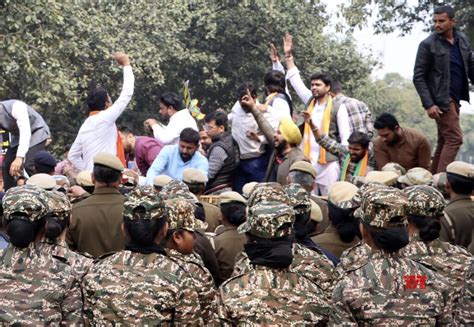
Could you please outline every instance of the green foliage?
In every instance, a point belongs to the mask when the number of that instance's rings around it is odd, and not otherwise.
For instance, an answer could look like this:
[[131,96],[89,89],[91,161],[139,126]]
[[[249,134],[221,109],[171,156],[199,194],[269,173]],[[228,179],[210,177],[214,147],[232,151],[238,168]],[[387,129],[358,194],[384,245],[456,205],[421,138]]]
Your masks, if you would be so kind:
[[349,92],[355,92],[363,83],[368,83],[372,62],[358,54],[353,39],[336,40],[321,33],[328,20],[323,7],[318,1],[265,2],[261,1],[153,1],[102,1],[98,2],[37,0],[33,2],[4,0],[0,5],[0,51],[2,61],[0,68],[0,99],[18,98],[38,109],[51,127],[55,144],[71,143],[86,115],[84,104],[89,89],[98,84],[107,88],[113,99],[117,98],[122,82],[122,74],[109,55],[114,51],[125,51],[130,55],[136,78],[135,93],[131,103],[119,122],[129,124],[140,134],[143,120],[158,115],[158,100],[161,93],[171,91],[181,94],[183,82],[189,78],[193,98],[198,98],[205,112],[221,107],[229,110],[235,100],[235,91],[242,81],[251,81],[261,88],[264,74],[272,66],[268,57],[268,43],[273,42],[281,49],[281,39],[286,30],[294,35],[296,49],[295,54],[298,66],[306,76],[317,70],[328,71],[341,80]]

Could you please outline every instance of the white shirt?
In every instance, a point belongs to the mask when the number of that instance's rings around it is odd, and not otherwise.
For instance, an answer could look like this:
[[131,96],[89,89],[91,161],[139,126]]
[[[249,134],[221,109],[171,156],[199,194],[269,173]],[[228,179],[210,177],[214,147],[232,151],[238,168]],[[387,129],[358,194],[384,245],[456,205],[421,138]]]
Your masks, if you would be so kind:
[[30,142],[31,136],[31,127],[26,103],[19,101],[14,101],[12,108],[12,116],[16,121],[19,131],[19,143],[17,151],[16,156],[24,158],[29,149]]
[[154,137],[165,145],[174,144],[178,144],[179,140],[179,136],[182,131],[186,128],[191,128],[198,131],[197,125],[195,120],[190,113],[188,109],[183,109],[178,111],[173,115],[170,118],[168,125],[164,126],[159,124],[152,126]]
[[121,94],[111,107],[87,118],[82,125],[74,142],[69,152],[68,158],[78,170],[93,170],[93,159],[98,152],[106,152],[115,155],[117,154],[116,148],[117,144],[117,128],[115,123],[130,101],[132,97],[134,89],[134,76],[131,66],[123,66],[123,84]]
[[[318,163],[320,147],[311,133],[310,137],[311,161],[317,172],[316,183],[326,186],[330,186],[338,180],[340,172],[340,167],[338,161],[331,162],[323,165]],[[306,104],[312,96],[312,92],[304,84],[302,80],[298,69],[295,67],[287,71],[286,77],[290,82],[300,99]],[[341,105],[337,114],[337,121],[338,129],[341,140],[341,144],[346,145],[348,144],[347,140],[350,135],[350,128],[347,110],[345,106]],[[314,107],[312,113],[312,122],[321,130],[323,114],[327,103],[322,104],[318,103]],[[303,134],[303,140],[301,144],[303,150],[306,138]]]

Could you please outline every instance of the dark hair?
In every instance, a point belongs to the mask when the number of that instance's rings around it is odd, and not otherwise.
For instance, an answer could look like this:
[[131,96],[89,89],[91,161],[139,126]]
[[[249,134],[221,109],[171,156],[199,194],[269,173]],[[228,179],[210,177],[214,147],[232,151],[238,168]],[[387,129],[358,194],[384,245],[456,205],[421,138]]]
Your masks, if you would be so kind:
[[96,181],[107,184],[115,183],[121,180],[121,172],[111,168],[98,164],[94,164],[93,171],[93,175]]
[[125,135],[132,134],[134,134],[131,129],[127,126],[120,126],[118,129],[120,132],[121,133]]
[[183,181],[188,187],[190,192],[194,194],[197,194],[203,192],[205,188],[205,183],[188,183]]
[[[409,238],[407,230],[405,227],[377,228],[364,223],[364,227],[368,230],[376,246],[391,253],[395,252],[404,247],[409,243]],[[402,217],[399,218],[402,219]]]
[[69,224],[69,217],[65,217],[65,219],[58,219],[57,217],[47,216],[46,220],[45,231],[45,237],[51,240],[53,240],[57,238],[64,230]]
[[64,152],[66,152],[70,150],[71,146],[71,144],[66,144],[64,147]]
[[252,97],[256,97],[257,95],[256,89],[254,85],[250,82],[245,82],[239,86],[236,93],[239,100],[244,96],[247,94],[247,90],[249,91]]
[[334,94],[338,94],[343,92],[343,89],[340,81],[336,80],[334,82],[333,80],[331,86],[331,90]]
[[206,216],[204,208],[202,204],[200,203],[198,203],[195,208],[194,212],[194,216],[195,218],[204,222],[206,221]]
[[242,223],[246,221],[246,205],[242,203],[234,201],[226,203],[224,203],[220,204],[220,209],[223,216],[228,220],[231,225],[238,226],[242,224]]
[[191,143],[197,145],[199,144],[200,139],[199,132],[198,132],[191,128],[185,128],[185,130],[184,128],[180,134],[179,139],[179,140],[187,143]]
[[409,222],[415,225],[419,230],[419,235],[423,242],[427,242],[432,241],[436,239],[440,236],[441,225],[439,219],[434,217],[408,216]]
[[171,106],[177,111],[179,111],[182,107],[182,102],[179,96],[172,92],[166,92],[168,93],[164,93],[160,98],[160,102],[167,106]]
[[20,218],[25,215],[18,214],[17,217],[13,216],[13,218],[6,221],[6,232],[9,237],[10,243],[17,247],[21,248],[25,248],[34,241],[40,231],[45,225],[46,218],[45,217],[33,222]]
[[104,110],[105,108],[106,103],[108,100],[108,93],[105,88],[99,86],[89,92],[87,99],[87,104],[90,110]]
[[[165,225],[167,221],[167,217],[166,216],[159,219],[154,219],[148,220],[140,219],[134,220],[124,219],[124,226],[130,237],[133,243],[144,246],[150,246],[154,244],[157,235],[162,229]],[[139,207],[133,211],[138,213],[142,212],[146,209]]]
[[389,113],[385,112],[386,113],[383,113],[377,117],[374,123],[374,127],[375,129],[379,129],[388,128],[393,131],[397,126],[398,128],[399,124],[395,116]]
[[297,239],[301,239],[305,237],[309,232],[308,225],[309,220],[310,222],[310,212],[306,212],[308,213],[301,213],[295,214],[295,220],[293,226],[295,235]]
[[453,19],[455,16],[455,11],[451,6],[445,5],[443,5],[436,8],[435,7],[434,14],[441,14],[446,13],[450,19]]
[[351,133],[348,139],[348,143],[351,144],[359,144],[364,148],[368,148],[370,143],[370,137],[365,133],[359,131],[355,131]]
[[332,80],[330,76],[330,75],[322,73],[315,73],[311,75],[310,78],[311,81],[315,80],[319,80],[323,81],[323,83],[327,86],[333,87],[332,86]]
[[162,243],[164,245],[168,242],[172,240],[172,237],[174,233],[181,235],[184,233],[184,229],[180,229],[182,228],[178,229],[168,229],[166,236]]
[[225,131],[229,130],[228,129],[228,121],[227,114],[221,111],[214,111],[205,115],[205,122],[208,123],[212,121],[213,119],[215,122],[216,126],[224,126]]
[[267,89],[270,93],[276,92],[283,95],[289,106],[290,110],[290,115],[293,115],[293,105],[291,99],[286,92],[286,83],[285,76],[281,71],[271,70],[265,74],[264,79],[264,84]]
[[453,192],[454,192],[461,195],[470,195],[472,192],[474,188],[474,183],[471,179],[454,174],[448,172],[446,175],[447,176],[447,180],[449,183]]
[[340,238],[343,242],[348,243],[352,242],[356,236],[361,238],[359,227],[359,221],[352,216],[353,211],[349,209],[344,209],[340,208],[335,205],[330,201],[328,201],[328,213],[329,219],[336,230]]
[[85,191],[91,194],[94,192],[95,186],[81,186]]
[[34,165],[35,169],[35,174],[43,173],[46,174],[50,175],[54,173],[55,169],[55,167],[43,165],[36,165],[36,164]]

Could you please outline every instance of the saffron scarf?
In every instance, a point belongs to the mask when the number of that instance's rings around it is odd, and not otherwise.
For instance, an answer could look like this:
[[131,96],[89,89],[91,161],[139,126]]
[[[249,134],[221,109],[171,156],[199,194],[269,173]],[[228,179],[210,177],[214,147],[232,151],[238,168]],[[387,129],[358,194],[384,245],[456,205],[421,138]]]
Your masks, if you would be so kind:
[[[121,161],[125,168],[126,166],[127,168],[126,162],[124,149],[122,141],[117,127],[117,134],[116,151],[118,159]],[[92,116],[96,115],[102,111],[91,111],[88,116]]]
[[270,104],[273,99],[278,93],[276,92],[272,93],[267,97],[265,104],[267,107]]
[[[364,156],[357,164],[353,176],[365,176],[367,172],[368,160],[368,151],[366,151]],[[351,159],[350,154],[347,154],[343,164],[342,171],[341,169],[340,181],[345,181],[346,179],[347,172]]]
[[[332,97],[328,95],[325,109],[323,115],[321,129],[323,134],[328,134],[330,125],[332,107],[333,103]],[[307,158],[311,158],[310,154],[311,150],[310,140],[312,133],[310,124],[305,123],[304,128],[304,134],[305,138],[304,141],[304,153]],[[326,157],[326,150],[320,146],[318,163],[323,164],[327,164]],[[307,111],[311,116],[315,103],[316,99],[314,97],[309,104]]]

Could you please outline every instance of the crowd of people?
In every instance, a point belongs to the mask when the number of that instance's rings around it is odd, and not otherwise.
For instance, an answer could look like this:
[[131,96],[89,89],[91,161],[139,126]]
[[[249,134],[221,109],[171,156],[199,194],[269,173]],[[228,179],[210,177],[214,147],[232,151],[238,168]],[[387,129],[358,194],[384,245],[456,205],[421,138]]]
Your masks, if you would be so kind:
[[[437,120],[439,140],[433,158],[430,144],[420,131],[400,125],[394,115],[384,112],[373,119],[367,104],[343,94],[341,83],[322,73],[312,74],[307,88],[295,64],[292,35],[283,36],[284,68],[274,44],[270,48],[272,68],[264,77],[265,101],[259,102],[256,86],[246,81],[236,91],[236,101],[231,110],[217,109],[198,121],[175,93],[167,92],[160,97],[159,114],[162,122],[150,117],[143,124],[146,136],[139,136],[128,126],[115,125],[134,94],[134,75],[128,54],[116,53],[113,57],[123,69],[123,89],[115,102],[103,86],[91,90],[86,99],[90,111],[71,146],[64,148],[64,158],[59,163],[47,149],[53,137],[45,120],[32,107],[19,100],[0,101],[0,127],[11,134],[10,145],[2,164],[3,183],[0,234],[0,322],[6,324],[115,324],[134,325],[189,324],[202,325],[239,324],[288,325],[474,325],[474,165],[454,160],[463,139],[459,124],[459,100],[468,100],[468,78],[474,83],[474,59],[465,37],[455,29],[454,11],[443,5],[434,12],[435,33],[420,44],[415,67],[414,82],[429,117]],[[289,84],[306,107],[299,117],[288,91]]]

